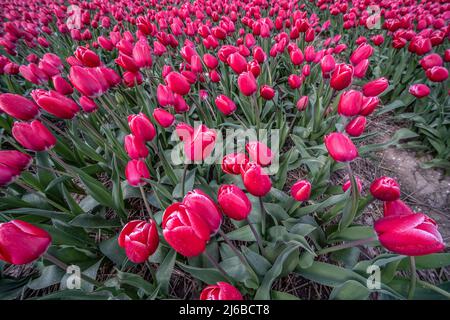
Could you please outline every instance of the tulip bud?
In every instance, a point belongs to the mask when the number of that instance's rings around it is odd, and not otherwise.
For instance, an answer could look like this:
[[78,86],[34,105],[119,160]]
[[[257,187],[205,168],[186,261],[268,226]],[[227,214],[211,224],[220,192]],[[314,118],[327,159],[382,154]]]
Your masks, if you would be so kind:
[[254,46],[256,47],[253,47],[253,58],[260,63],[264,63],[267,57],[266,54],[262,48],[258,46]]
[[422,67],[425,71],[433,67],[438,66],[442,66],[443,64],[443,60],[439,54],[433,53],[423,57],[420,61],[420,63]]
[[398,199],[399,200],[390,201],[386,201],[383,203],[383,207],[384,217],[390,216],[409,215],[414,213],[410,207],[408,206],[402,201]]
[[302,111],[303,111],[307,108],[309,100],[309,97],[307,96],[303,96],[297,101],[296,106],[297,110],[301,112]]
[[138,220],[132,220],[125,225],[119,235],[118,239],[118,243],[120,247],[124,248],[128,259],[134,263],[144,263],[148,258],[151,255],[155,252],[159,244],[159,240],[158,233],[155,221],[149,219],[149,222]]
[[326,55],[321,59],[320,63],[323,77],[325,78],[329,78],[330,74],[334,71],[336,64],[335,65],[335,60],[332,55]]
[[409,93],[416,97],[417,98],[422,98],[428,96],[430,93],[430,89],[427,85],[423,84],[414,84],[409,87]]
[[246,96],[250,96],[255,93],[257,89],[257,85],[256,80],[254,76],[251,72],[244,72],[239,75],[238,80],[238,86],[240,91]]
[[225,282],[219,282],[215,285],[210,285],[203,289],[200,295],[200,300],[243,300],[241,293],[232,285]]
[[129,161],[126,167],[125,171],[125,175],[128,182],[130,186],[137,187],[143,186],[147,183],[141,179],[150,179],[150,174],[146,165],[144,161],[140,160],[132,159],[134,160]]
[[358,151],[353,143],[350,138],[343,134],[338,132],[334,132],[325,136],[324,141],[325,141],[325,145],[330,155],[335,161],[342,162],[349,162],[355,159],[358,155]]
[[351,63],[355,66],[363,60],[367,59],[372,56],[373,52],[373,47],[366,43],[363,43],[359,45],[359,47],[351,54],[350,59]]
[[222,161],[221,167],[224,172],[228,174],[239,175],[241,172],[242,167],[247,165],[249,161],[248,157],[245,154],[241,153],[233,153],[225,156]]
[[[351,189],[351,181],[349,178],[342,186],[342,189],[345,193],[350,187]],[[361,193],[362,188],[362,184],[360,178],[355,176],[355,178],[354,176],[357,185],[358,193]]]
[[330,84],[331,87],[336,90],[342,90],[346,88],[351,84],[352,80],[353,72],[353,68],[351,65],[343,64],[339,64],[334,70],[331,77]]
[[132,134],[125,136],[124,142],[125,148],[125,149],[127,153],[131,159],[143,159],[147,157],[149,153],[144,141],[139,137],[137,137]]
[[290,52],[290,56],[291,62],[295,65],[299,65],[303,63],[304,58],[303,54],[301,50],[297,48],[298,49],[295,49]]
[[78,60],[82,62],[84,66],[89,67],[96,67],[100,65],[101,64],[100,59],[96,53],[85,47],[81,46],[76,49],[76,50],[74,54]]
[[274,157],[270,148],[266,145],[265,144],[258,141],[251,141],[245,146],[246,150],[249,155],[251,160],[254,162],[258,163],[260,166],[264,167],[270,165]]
[[15,122],[12,129],[12,136],[25,148],[37,152],[41,151],[48,150],[54,147],[56,143],[56,139],[50,131],[38,120],[35,120],[30,123],[20,122]]
[[222,94],[215,98],[215,103],[217,107],[223,114],[227,116],[235,112],[236,108],[236,104],[229,98],[225,95]]
[[445,81],[448,77],[448,70],[444,67],[438,66],[437,66],[427,69],[426,74],[427,77],[430,81],[435,82],[441,82]]
[[70,70],[69,79],[74,87],[81,93],[86,96],[90,98],[94,98],[98,97],[103,93],[105,88],[102,85],[98,80],[94,73],[90,72],[90,69],[77,66],[73,66]]
[[410,256],[420,256],[443,251],[445,246],[441,235],[438,230],[438,227],[435,221],[422,213],[416,213],[408,215],[395,215],[382,218],[375,222],[374,228],[377,233],[380,243],[387,249],[398,254]]
[[199,212],[188,210],[185,206],[180,203],[175,203],[166,208],[163,215],[162,221],[163,235],[168,244],[176,251],[184,256],[189,257],[199,256],[198,255],[205,251],[206,243],[210,237],[210,230],[207,224],[201,216]]
[[153,113],[153,117],[157,122],[160,125],[165,128],[169,127],[174,123],[175,119],[175,117],[169,112],[163,109],[159,108],[155,108]]
[[365,128],[366,124],[366,117],[362,116],[358,116],[353,119],[346,125],[345,130],[347,134],[353,137],[359,137],[363,132]]
[[236,74],[240,74],[245,71],[246,71],[247,67],[247,63],[246,59],[239,53],[237,52],[229,55],[227,59],[227,63],[233,70]]
[[203,56],[203,60],[206,66],[210,69],[214,69],[218,66],[218,62],[217,58],[210,54],[206,54]]
[[388,80],[385,78],[380,78],[375,80],[374,80],[365,84],[362,88],[363,93],[366,97],[370,97],[377,96],[382,93],[388,88],[389,84]]
[[400,195],[400,187],[398,183],[394,179],[389,177],[383,176],[373,181],[370,187],[370,191],[373,197],[380,200],[385,201],[393,201],[399,199]]
[[363,96],[360,91],[353,90],[349,90],[342,93],[338,104],[338,113],[343,116],[350,117],[358,115],[362,108]]
[[250,162],[246,165],[242,166],[241,175],[244,185],[247,191],[251,194],[255,196],[262,197],[266,195],[271,189],[272,183],[268,175],[267,175],[259,164]]
[[15,94],[5,93],[0,95],[0,111],[2,111],[14,118],[20,120],[27,121],[32,120],[40,116],[39,108],[31,101],[22,96]]
[[375,109],[378,105],[380,100],[379,99],[378,97],[363,97],[362,102],[361,112],[360,110],[359,114],[363,116],[367,116],[371,114]]
[[215,234],[220,227],[222,220],[222,215],[214,201],[205,193],[199,189],[195,189],[188,192],[184,198],[182,202],[185,208],[190,211],[197,212],[200,217],[206,222],[210,230],[210,234]]
[[46,231],[31,224],[20,220],[10,220],[12,221],[0,224],[0,259],[14,265],[22,265],[32,262],[37,259],[46,252],[51,243],[51,236]]
[[59,75],[57,75],[52,78],[53,86],[57,92],[63,95],[69,95],[73,93],[73,89],[71,85],[63,78]]
[[223,185],[219,188],[218,195],[218,202],[224,214],[231,218],[238,221],[246,219],[250,213],[252,208],[252,205],[246,194],[239,188],[236,186],[231,184],[229,185]]
[[354,71],[353,73],[354,77],[361,79],[364,78],[368,69],[369,64],[369,60],[367,59],[365,59],[360,62],[354,67]]
[[266,100],[271,100],[274,98],[275,94],[275,90],[271,87],[267,85],[262,85],[260,89],[260,93],[261,97],[262,97]]
[[83,96],[79,99],[79,103],[85,113],[91,113],[97,110],[98,108],[97,104],[91,99],[85,96]]
[[128,115],[128,123],[131,131],[133,135],[141,139],[142,141],[147,142],[153,140],[156,134],[156,131],[153,125],[146,115],[142,113],[137,114],[139,115]]
[[306,201],[309,199],[311,192],[311,185],[309,181],[305,180],[300,180],[295,183],[291,188],[291,196],[297,201]]
[[190,89],[190,85],[186,78],[181,74],[177,72],[171,71],[165,78],[167,85],[170,89],[171,91],[180,95],[183,96],[189,93]]
[[291,89],[296,89],[300,87],[302,83],[302,78],[299,76],[295,74],[291,74],[288,78],[288,83]]

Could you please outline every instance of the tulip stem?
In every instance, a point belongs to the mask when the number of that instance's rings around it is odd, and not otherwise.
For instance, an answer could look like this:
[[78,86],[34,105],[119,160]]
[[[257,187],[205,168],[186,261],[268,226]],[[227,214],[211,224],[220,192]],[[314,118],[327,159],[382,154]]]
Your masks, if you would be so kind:
[[[48,253],[44,253],[42,257],[55,265],[65,271],[67,271],[67,270],[69,266],[55,257],[51,255]],[[104,285],[103,284],[92,278],[82,273],[80,275],[82,279],[91,284],[97,287],[101,287]]]
[[261,232],[263,236],[265,235],[266,225],[266,212],[263,201],[262,197],[259,197],[259,201],[261,212]]
[[263,256],[265,256],[265,251],[264,249],[262,240],[256,229],[254,227],[250,220],[247,218],[246,220],[251,230],[255,237],[256,241]]
[[448,299],[450,299],[450,293],[428,282],[417,279],[417,283],[421,286],[434,291],[444,296]]
[[415,291],[417,279],[416,267],[415,258],[414,256],[410,256],[409,258],[410,262],[410,269],[411,273],[410,284],[408,294],[408,300],[413,300]]
[[152,220],[154,220],[154,217],[149,204],[144,190],[143,186],[141,186],[139,187],[141,194],[142,198],[144,202],[144,204],[149,215]]
[[185,164],[185,167],[184,165],[183,171],[181,183],[182,195],[181,197],[184,197],[185,193],[185,183],[186,177],[188,166],[190,164]]
[[225,271],[215,259],[206,251],[205,249],[204,254],[207,258],[211,264],[213,264],[215,268],[216,268],[222,273],[226,280],[231,283],[234,281],[231,281],[228,275]]
[[374,237],[371,238],[363,239],[362,239],[349,242],[334,246],[322,249],[317,252],[318,255],[321,255],[340,250],[350,248],[357,246],[366,244],[374,241],[378,239]]

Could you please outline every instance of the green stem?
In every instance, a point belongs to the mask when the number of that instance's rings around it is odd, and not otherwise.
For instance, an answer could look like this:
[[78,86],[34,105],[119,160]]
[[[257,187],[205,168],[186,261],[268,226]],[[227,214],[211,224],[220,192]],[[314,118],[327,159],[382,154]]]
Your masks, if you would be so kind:
[[184,197],[185,193],[185,183],[186,177],[188,166],[190,164],[185,164],[184,168],[183,169],[182,179],[181,181],[182,193],[182,197]]
[[204,253],[205,257],[206,256],[210,263],[214,265],[214,267],[218,269],[223,275],[228,282],[233,283],[233,282],[225,271],[213,257],[205,250]]
[[154,217],[149,204],[146,196],[145,193],[143,186],[141,186],[139,187],[142,198],[144,202],[144,204],[149,215],[152,220],[154,220]]
[[265,235],[266,225],[266,212],[263,201],[262,197],[259,197],[259,201],[261,212],[261,228],[262,228],[261,232],[263,236]]
[[423,287],[434,291],[444,296],[448,299],[450,299],[450,292],[448,292],[436,286],[425,281],[419,280],[417,280],[417,283]]
[[338,245],[322,249],[317,252],[318,255],[321,255],[340,250],[350,248],[357,246],[366,244],[374,241],[378,239],[374,237],[371,238],[363,239],[353,241]]
[[254,235],[259,248],[263,256],[265,256],[265,251],[263,246],[263,242],[260,236],[257,231],[254,227],[250,220],[247,218],[246,220],[253,234]]
[[412,300],[414,298],[415,288],[416,288],[417,276],[416,269],[415,258],[414,256],[410,256],[409,258],[410,262],[410,269],[411,273],[410,284],[408,294],[408,300]]

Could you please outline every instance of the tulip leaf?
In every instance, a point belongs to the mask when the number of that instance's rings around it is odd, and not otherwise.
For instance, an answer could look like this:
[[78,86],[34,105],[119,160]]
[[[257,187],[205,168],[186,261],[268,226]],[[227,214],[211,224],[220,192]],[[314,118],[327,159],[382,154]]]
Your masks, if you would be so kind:
[[108,220],[98,215],[90,214],[80,214],[68,223],[73,226],[85,228],[96,228],[94,229],[103,228],[107,228],[120,227],[121,223],[116,219],[110,219]]
[[332,291],[330,295],[330,300],[364,300],[368,298],[370,294],[370,292],[368,288],[360,283],[354,280],[348,280],[342,284],[335,287]]
[[126,257],[125,250],[118,246],[118,235],[116,236],[111,238],[100,243],[99,246],[100,251],[108,258],[117,266],[122,266],[125,261],[126,261]]
[[169,286],[170,279],[172,274],[176,259],[177,254],[175,250],[171,249],[172,250],[169,250],[163,261],[158,268],[156,272],[156,280],[160,287],[160,289],[162,293],[167,295],[168,294]]
[[376,236],[376,235],[372,226],[352,226],[339,231],[337,231],[333,233],[329,236],[329,240],[336,241],[352,241],[362,239],[366,239],[371,238]]
[[65,271],[58,267],[54,265],[50,265],[43,268],[39,277],[35,279],[34,279],[27,284],[28,288],[35,290],[43,289],[61,282],[61,280],[65,273]]
[[[415,257],[416,263],[416,268],[420,270],[427,269],[431,269],[444,268],[450,266],[450,253],[436,253],[427,255]],[[399,265],[399,269],[404,270],[409,270],[409,258],[404,258]]]
[[270,294],[272,299],[275,300],[301,300],[297,296],[284,292],[273,290],[272,290]]
[[177,262],[177,265],[184,271],[190,274],[195,278],[200,280],[206,283],[207,284],[215,284],[218,282],[223,281],[227,282],[230,281],[223,276],[216,268],[203,268],[195,267],[184,264],[180,262]]

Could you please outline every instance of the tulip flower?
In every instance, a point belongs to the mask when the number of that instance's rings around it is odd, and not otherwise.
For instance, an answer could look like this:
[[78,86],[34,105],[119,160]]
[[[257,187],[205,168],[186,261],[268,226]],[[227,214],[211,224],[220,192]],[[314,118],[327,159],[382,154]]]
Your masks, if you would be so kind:
[[210,229],[206,221],[201,217],[199,212],[188,210],[182,203],[175,203],[166,208],[163,215],[162,221],[163,235],[168,244],[176,251],[186,257],[192,257],[197,256],[205,250],[207,241],[210,239]]
[[203,60],[206,66],[210,69],[215,69],[218,65],[218,59],[212,55],[207,53],[203,56]]
[[135,87],[133,86],[139,85],[143,83],[143,78],[141,73],[139,72],[126,71],[123,75],[123,81],[125,85],[126,86],[130,88]]
[[136,65],[140,68],[150,68],[152,65],[151,49],[146,39],[145,38],[141,38],[135,45],[132,52],[132,57]]
[[232,285],[225,282],[219,282],[215,285],[210,285],[203,289],[200,295],[200,300],[243,300],[241,293]]
[[227,116],[235,112],[236,108],[237,108],[235,103],[229,98],[225,95],[221,94],[222,95],[217,96],[215,100],[215,103],[217,107],[223,114]]
[[241,153],[233,153],[225,156],[222,161],[221,167],[224,172],[228,174],[230,174],[237,175],[241,173],[241,168],[249,163],[249,159],[245,154]]
[[264,171],[262,167],[258,164],[253,162],[249,162],[249,163],[241,168],[241,176],[245,187],[248,192],[253,195],[258,197],[262,197],[266,195],[271,189],[272,185],[270,178]]
[[379,104],[380,100],[378,97],[363,97],[362,100],[362,105],[361,110],[359,113],[359,115],[366,116],[370,115],[375,109]]
[[351,54],[350,59],[351,63],[355,66],[363,60],[367,59],[372,56],[374,50],[373,49],[370,45],[366,43],[363,43],[359,45],[359,47]]
[[234,185],[230,184],[231,185],[223,185],[219,188],[218,195],[218,203],[224,214],[233,219],[238,221],[247,219],[247,218],[251,211],[252,205],[246,194],[238,187]]
[[373,197],[380,200],[385,201],[393,201],[399,199],[400,195],[400,187],[398,183],[394,179],[389,177],[383,176],[373,181],[370,187],[370,191]]
[[291,89],[297,89],[301,86],[302,82],[302,78],[299,76],[295,74],[291,74],[288,78],[288,83]]
[[361,110],[363,101],[363,96],[360,91],[352,90],[341,93],[340,99],[338,105],[338,110],[337,110],[339,114],[347,117],[351,117],[359,114]]
[[[201,125],[191,131],[184,131],[183,133],[184,151],[187,158],[191,161],[201,161],[208,157],[212,152],[215,146],[216,134],[214,130],[208,128],[204,125]],[[178,126],[177,128],[177,133],[179,133]]]
[[338,132],[334,132],[325,136],[324,141],[325,141],[325,145],[330,155],[335,161],[342,162],[349,162],[355,159],[358,155],[358,151],[351,139],[344,134]]
[[157,88],[157,99],[159,104],[163,107],[170,106],[168,105],[173,105],[174,103],[175,98],[173,92],[168,88],[170,87],[159,84]]
[[172,71],[165,78],[167,85],[171,91],[180,95],[183,96],[189,93],[190,89],[190,85],[186,78],[181,74],[176,72]]
[[126,152],[131,159],[144,159],[148,156],[149,152],[145,144],[144,140],[143,140],[139,137],[132,135],[134,134],[130,134],[126,136],[125,135],[124,143]]
[[413,84],[415,85],[411,85],[408,90],[410,94],[411,94],[417,98],[420,98],[418,99],[428,96],[430,93],[430,88],[425,84]]
[[236,52],[231,54],[230,54],[227,59],[227,63],[233,70],[236,74],[240,74],[245,71],[246,71],[247,67],[247,62],[245,58],[240,53]]
[[32,157],[27,154],[20,152],[16,150],[0,150],[0,164],[12,168],[16,169],[20,171],[26,170],[31,164],[33,160]]
[[435,221],[424,214],[420,213],[406,215],[394,215],[382,218],[375,222],[374,227],[380,242],[385,248],[395,253],[410,256],[420,256],[443,251],[445,247],[442,237],[438,231],[438,227]]
[[364,78],[368,69],[369,64],[369,60],[368,59],[364,59],[355,66],[354,69],[353,76],[360,79]]
[[296,106],[297,110],[301,112],[302,111],[304,111],[307,107],[309,100],[308,96],[303,96],[297,101]]
[[358,116],[353,119],[346,125],[345,130],[347,134],[353,137],[359,137],[364,131],[366,124],[366,117],[362,116]]
[[37,89],[30,92],[33,98],[37,105],[38,105],[43,109],[56,117],[63,119],[72,119],[80,110],[78,106],[74,101],[67,97],[53,90],[47,91],[41,89]]
[[337,65],[333,72],[331,76],[330,85],[333,89],[338,90],[342,90],[346,88],[351,84],[353,75],[353,67],[350,65],[344,64],[341,64]]
[[433,67],[438,66],[442,66],[443,64],[443,60],[439,54],[433,53],[423,57],[420,61],[420,63],[422,67],[425,71]]
[[63,78],[59,75],[57,75],[52,78],[53,86],[57,92],[63,95],[69,95],[73,93],[73,89],[71,85]]
[[262,97],[266,100],[271,100],[274,98],[275,94],[275,90],[271,87],[267,85],[262,85],[260,89],[260,93],[261,97]]
[[271,149],[266,145],[265,144],[258,141],[252,141],[248,143],[247,143],[245,148],[250,157],[250,159],[258,164],[263,167],[270,165],[272,161],[274,156],[272,153]]
[[182,203],[184,207],[191,211],[196,212],[200,215],[207,224],[210,230],[211,234],[215,234],[218,230],[222,222],[222,215],[219,210],[215,202],[205,193],[199,189],[195,189],[188,192],[183,199]]
[[239,75],[238,80],[238,85],[240,92],[246,96],[250,96],[255,93],[257,89],[257,85],[256,80],[252,72],[243,72]]
[[153,140],[156,135],[156,129],[146,115],[142,113],[135,115],[128,115],[128,124],[133,135],[141,139],[142,141],[147,142]]
[[167,128],[171,126],[174,122],[175,121],[175,117],[169,112],[161,108],[155,108],[153,112],[153,117],[159,125],[160,125],[165,128]]
[[426,74],[427,77],[430,81],[435,82],[441,82],[445,81],[448,77],[448,70],[444,67],[438,66],[434,66],[434,67],[427,69]]
[[304,58],[303,54],[301,50],[297,48],[297,49],[291,51],[290,54],[290,58],[292,63],[297,66],[297,65],[301,65],[304,59]]
[[0,259],[14,265],[21,265],[30,263],[37,259],[46,252],[52,241],[51,236],[46,231],[31,224],[20,220],[12,220],[8,222],[0,224]]
[[366,97],[370,97],[377,96],[382,93],[388,88],[389,84],[388,80],[385,78],[380,78],[375,80],[374,80],[365,84],[362,88],[363,93]]
[[84,66],[89,67],[96,67],[100,65],[101,64],[100,59],[96,53],[85,47],[81,46],[76,49],[76,50],[74,54],[77,59],[82,62]]
[[147,183],[141,179],[150,179],[150,174],[148,170],[147,166],[144,161],[140,160],[132,159],[134,160],[129,161],[126,167],[125,172],[126,178],[130,186],[137,187],[143,186]]
[[89,113],[91,113],[97,110],[98,108],[97,104],[91,99],[85,96],[83,96],[79,99],[79,103],[84,112]]
[[21,171],[14,167],[9,166],[4,164],[0,162],[0,187],[3,187],[8,185],[15,181],[20,175]]
[[37,152],[52,149],[56,144],[56,139],[50,131],[38,120],[35,120],[30,123],[20,122],[15,122],[12,129],[12,134],[15,139],[25,148]]
[[291,188],[291,196],[297,201],[306,201],[309,199],[311,192],[311,185],[309,181],[305,180],[300,180],[295,183]]
[[[351,188],[351,181],[349,178],[342,186],[342,190],[345,192],[349,189]],[[361,180],[357,177],[354,177],[357,185],[358,191],[358,193],[361,193],[362,189],[362,184]]]
[[391,201],[386,201],[383,203],[383,207],[384,217],[392,216],[409,215],[414,213],[412,209],[399,199]]
[[44,83],[48,81],[49,76],[34,63],[30,63],[28,66],[22,65],[19,67],[19,71],[22,76],[27,80],[35,84],[39,85]]
[[336,66],[335,61],[335,60],[332,55],[326,55],[321,59],[320,63],[323,77],[325,78],[329,78],[331,74],[334,70]]
[[20,95],[8,93],[3,93],[5,94],[0,94],[0,111],[2,111],[14,118],[20,120],[27,121],[35,119],[40,116],[39,108],[31,101]]
[[97,78],[89,69],[77,66],[73,66],[70,70],[69,79],[74,87],[81,93],[86,96],[90,98],[94,98],[98,97],[104,93],[104,88]]
[[128,259],[134,263],[144,263],[148,258],[151,255],[155,252],[159,244],[159,239],[155,220],[149,220],[148,222],[139,220],[132,220],[125,225],[119,235],[118,239],[118,243],[120,247],[124,248]]

